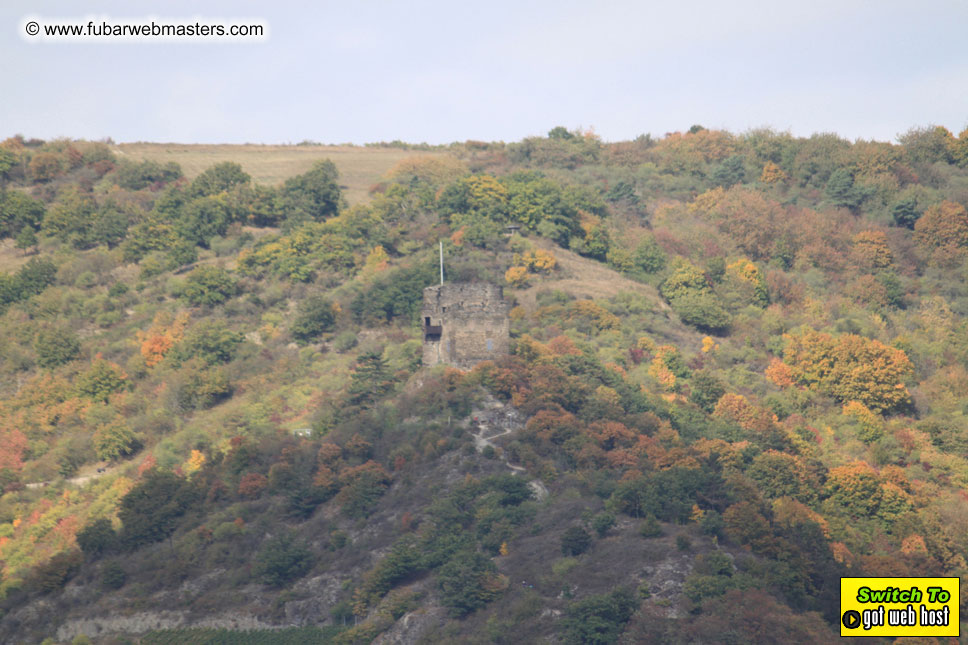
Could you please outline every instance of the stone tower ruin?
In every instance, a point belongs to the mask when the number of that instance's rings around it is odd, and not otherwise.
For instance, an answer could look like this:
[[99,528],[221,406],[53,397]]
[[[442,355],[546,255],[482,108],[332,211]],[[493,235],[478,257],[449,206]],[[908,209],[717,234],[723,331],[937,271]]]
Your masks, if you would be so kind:
[[430,366],[441,364],[449,364],[464,369],[469,369],[481,361],[494,359],[509,353],[509,315],[510,305],[503,297],[503,289],[498,285],[483,283],[448,283],[437,286],[428,287],[423,290],[423,308],[421,314],[424,338],[423,347],[423,365]]

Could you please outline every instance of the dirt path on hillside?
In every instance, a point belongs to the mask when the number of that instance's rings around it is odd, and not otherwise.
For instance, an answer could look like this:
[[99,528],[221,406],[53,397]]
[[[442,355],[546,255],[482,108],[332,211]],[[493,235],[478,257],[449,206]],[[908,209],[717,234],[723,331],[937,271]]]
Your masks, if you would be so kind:
[[[498,454],[503,462],[510,470],[513,475],[526,473],[526,469],[522,466],[511,464],[504,449],[495,444],[494,440],[507,435],[524,427],[524,423],[519,414],[512,406],[504,404],[489,395],[484,408],[474,411],[470,421],[474,427],[473,437],[476,450],[481,453],[489,446]],[[546,498],[549,493],[547,489],[540,480],[534,479],[528,483],[536,499],[540,501]]]
[[501,454],[504,462],[513,473],[524,472],[527,470],[523,467],[514,465],[508,461],[501,448],[493,443],[493,440],[511,433],[513,429],[507,428],[489,437],[483,436],[488,430],[488,426],[484,423],[479,422],[477,426],[478,430],[473,436],[476,450],[481,453],[488,446],[495,450],[497,454]]
[[[104,467],[99,467],[96,471],[88,474],[65,479],[64,482],[78,487],[84,486],[89,482],[107,475],[114,470],[112,468]],[[32,489],[43,488],[54,483],[59,480],[47,480],[49,481],[33,482],[25,484],[25,488]]]

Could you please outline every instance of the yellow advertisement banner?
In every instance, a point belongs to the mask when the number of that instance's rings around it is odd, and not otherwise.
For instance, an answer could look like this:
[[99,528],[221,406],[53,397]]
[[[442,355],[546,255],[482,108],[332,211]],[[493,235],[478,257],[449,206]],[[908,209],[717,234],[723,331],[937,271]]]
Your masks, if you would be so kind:
[[903,577],[876,578],[872,577],[841,578],[841,636],[887,636],[891,637],[908,636],[931,637],[960,636],[959,604],[960,600],[960,579],[956,577],[929,578]]

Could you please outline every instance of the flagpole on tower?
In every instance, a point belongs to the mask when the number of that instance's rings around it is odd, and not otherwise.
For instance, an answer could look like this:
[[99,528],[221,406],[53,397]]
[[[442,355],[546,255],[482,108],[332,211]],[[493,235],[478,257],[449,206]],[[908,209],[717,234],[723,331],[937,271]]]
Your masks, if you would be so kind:
[[443,255],[442,240],[440,242],[440,284],[443,285],[444,281]]

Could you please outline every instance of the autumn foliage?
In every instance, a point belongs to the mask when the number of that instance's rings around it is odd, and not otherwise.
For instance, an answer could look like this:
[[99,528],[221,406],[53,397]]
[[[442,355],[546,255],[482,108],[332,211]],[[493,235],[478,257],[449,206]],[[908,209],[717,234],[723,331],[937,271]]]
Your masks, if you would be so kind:
[[850,514],[856,517],[875,517],[889,521],[910,508],[911,500],[910,495],[896,484],[881,477],[873,467],[865,462],[857,461],[850,464],[833,468],[829,472],[826,488],[826,493]]
[[241,478],[238,488],[238,494],[243,497],[250,498],[258,498],[268,486],[268,479],[263,475],[259,473],[249,473]]
[[182,312],[173,320],[164,312],[159,312],[154,321],[151,328],[146,332],[138,332],[141,340],[140,352],[147,366],[152,367],[159,363],[173,346],[179,342],[182,338],[189,319],[188,312]]
[[933,260],[942,264],[953,263],[963,257],[965,247],[968,246],[968,212],[963,205],[946,200],[927,209],[915,224],[915,237],[918,243]]
[[[237,585],[251,595],[270,556],[309,566],[300,544],[311,544],[314,574],[332,578],[332,624],[339,642],[384,640],[396,617],[421,614],[430,600],[468,618],[433,627],[456,642],[485,637],[499,642],[579,641],[604,625],[614,642],[829,641],[839,618],[835,592],[841,575],[959,575],[968,555],[968,405],[968,289],[964,280],[968,245],[968,129],[957,137],[940,126],[913,131],[892,144],[757,130],[735,135],[694,125],[689,131],[613,145],[565,128],[517,143],[466,142],[411,154],[380,179],[367,203],[345,204],[334,180],[323,196],[306,177],[274,187],[246,180],[188,182],[177,169],[128,164],[105,146],[72,142],[0,142],[0,237],[27,240],[8,253],[9,273],[0,272],[0,590],[4,612],[19,620],[31,614],[18,606],[59,590],[77,569],[75,549],[103,538],[56,605],[106,589],[121,613],[211,577],[213,603],[231,603]],[[508,292],[513,351],[468,370],[421,366],[421,290],[437,281],[438,241],[444,240],[447,280],[499,282]],[[655,575],[637,565],[642,553],[683,563],[683,586],[656,598]],[[571,526],[589,536],[580,552],[561,559],[561,534]],[[291,594],[280,595],[275,613],[291,615]],[[546,605],[560,608],[562,620],[547,620]],[[266,542],[283,528],[297,539]],[[125,542],[141,522],[144,540]]]
[[904,381],[913,375],[913,366],[903,350],[887,346],[880,342],[852,334],[846,334],[836,337],[821,332],[810,331],[789,337],[784,352],[784,362],[789,365],[797,381],[842,401],[858,401],[874,411],[895,411],[909,402],[910,396]]
[[893,254],[888,244],[886,234],[882,231],[863,231],[853,236],[851,253],[852,257],[861,267],[871,269],[882,269],[891,266],[894,260]]
[[779,387],[786,388],[794,385],[794,377],[792,369],[779,359],[774,357],[764,372],[765,377]]

